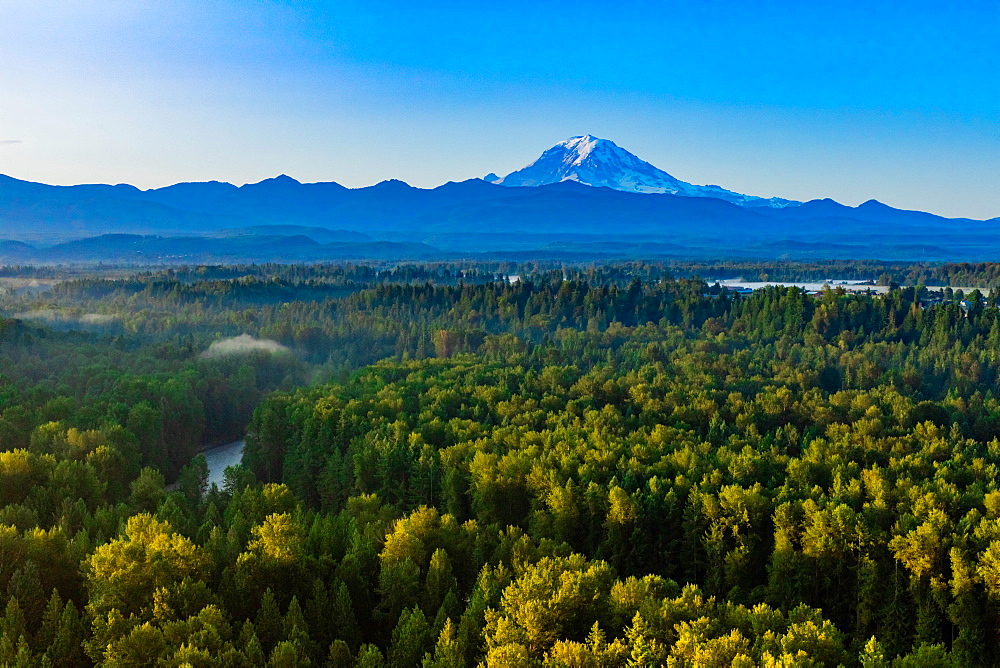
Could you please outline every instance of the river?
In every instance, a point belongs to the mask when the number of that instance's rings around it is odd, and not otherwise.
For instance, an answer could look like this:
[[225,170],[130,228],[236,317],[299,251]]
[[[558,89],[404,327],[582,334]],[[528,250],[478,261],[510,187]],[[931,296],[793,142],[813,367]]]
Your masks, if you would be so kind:
[[[747,281],[741,278],[733,279],[706,279],[706,283],[710,286],[717,282],[724,287],[737,287],[748,288],[755,291],[765,287],[774,286],[798,287],[811,292],[821,291],[826,284],[831,288],[842,287],[850,291],[870,291],[877,294],[886,294],[889,290],[888,286],[871,285],[868,281],[863,281],[851,279],[827,279],[823,281],[784,281],[780,280],[768,281]],[[977,289],[984,295],[990,294],[990,290],[984,287],[948,286],[954,291],[962,290],[966,295]],[[934,292],[946,290],[946,286],[927,286],[928,290]]]
[[[826,284],[831,288],[842,287],[851,290],[870,290],[876,293],[883,293],[888,292],[889,287],[872,285],[866,281],[843,279],[827,279],[823,281],[784,281],[780,280],[770,281],[747,281],[741,278],[734,279],[723,279],[716,282],[725,287],[737,287],[748,288],[755,291],[770,286],[798,287],[811,292],[821,291]],[[717,281],[708,278],[707,284],[711,286]]]
[[224,480],[224,472],[226,467],[236,465],[241,463],[244,446],[244,441],[240,440],[231,443],[215,447],[203,452],[206,459],[209,471],[209,485],[214,483],[222,488]]

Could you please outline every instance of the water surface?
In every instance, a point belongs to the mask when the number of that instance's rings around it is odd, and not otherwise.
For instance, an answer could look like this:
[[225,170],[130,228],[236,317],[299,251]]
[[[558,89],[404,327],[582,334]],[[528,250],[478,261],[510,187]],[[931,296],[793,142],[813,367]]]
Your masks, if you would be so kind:
[[221,488],[223,484],[224,471],[226,467],[236,465],[241,463],[242,456],[245,442],[242,440],[212,448],[203,452],[207,462],[209,471],[209,485],[214,483]]

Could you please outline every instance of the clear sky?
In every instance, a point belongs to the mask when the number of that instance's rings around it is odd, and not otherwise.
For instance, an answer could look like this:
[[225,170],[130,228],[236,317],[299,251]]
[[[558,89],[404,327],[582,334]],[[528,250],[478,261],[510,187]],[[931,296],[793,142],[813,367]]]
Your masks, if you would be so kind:
[[829,197],[853,206],[872,197],[897,207],[982,218],[1000,216],[1000,1],[825,1],[546,2],[450,2],[186,0],[0,0],[0,174],[50,183],[127,182],[144,188],[213,178],[242,184],[285,173],[303,181],[333,180],[354,188],[394,177],[422,187],[518,169],[557,141],[586,132],[609,139],[685,181],[716,184],[745,193],[801,199]]

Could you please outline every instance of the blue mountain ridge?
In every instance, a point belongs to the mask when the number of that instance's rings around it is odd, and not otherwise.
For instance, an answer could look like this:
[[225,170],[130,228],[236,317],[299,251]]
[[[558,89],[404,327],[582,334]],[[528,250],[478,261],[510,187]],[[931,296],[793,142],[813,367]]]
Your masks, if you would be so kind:
[[[354,254],[343,249],[380,243],[376,257],[420,257],[532,250],[545,253],[628,254],[634,256],[891,258],[921,260],[987,260],[1000,256],[1000,218],[982,221],[897,209],[872,200],[853,208],[826,198],[799,203],[774,197],[768,200],[726,191],[726,200],[711,196],[714,186],[690,186],[697,196],[659,192],[635,192],[638,177],[611,169],[636,164],[613,143],[615,161],[607,170],[593,164],[595,150],[577,166],[560,157],[559,172],[546,177],[535,163],[494,183],[475,178],[424,190],[394,179],[353,190],[334,182],[302,183],[286,175],[240,186],[217,181],[182,183],[144,191],[126,184],[45,185],[0,175],[0,238],[23,243],[0,244],[0,262],[79,260],[126,256],[138,244],[143,258],[241,257],[295,261]],[[156,238],[158,242],[119,237],[58,250],[65,242],[111,234]],[[511,186],[527,169],[543,185]],[[667,183],[668,173],[656,170],[639,186]],[[586,184],[583,178],[596,172],[612,187]]]

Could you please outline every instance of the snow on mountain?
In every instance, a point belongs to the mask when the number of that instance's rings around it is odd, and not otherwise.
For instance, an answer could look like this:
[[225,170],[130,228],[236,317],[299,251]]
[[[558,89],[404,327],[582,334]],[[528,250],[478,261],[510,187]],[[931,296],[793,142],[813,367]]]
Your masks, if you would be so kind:
[[665,193],[693,197],[713,197],[746,206],[766,206],[778,208],[799,204],[782,198],[764,198],[732,192],[715,185],[698,186],[679,180],[610,141],[589,135],[570,138],[548,149],[533,163],[500,179],[491,174],[487,181],[506,186],[537,186],[564,181],[576,181],[587,185],[637,193]]

